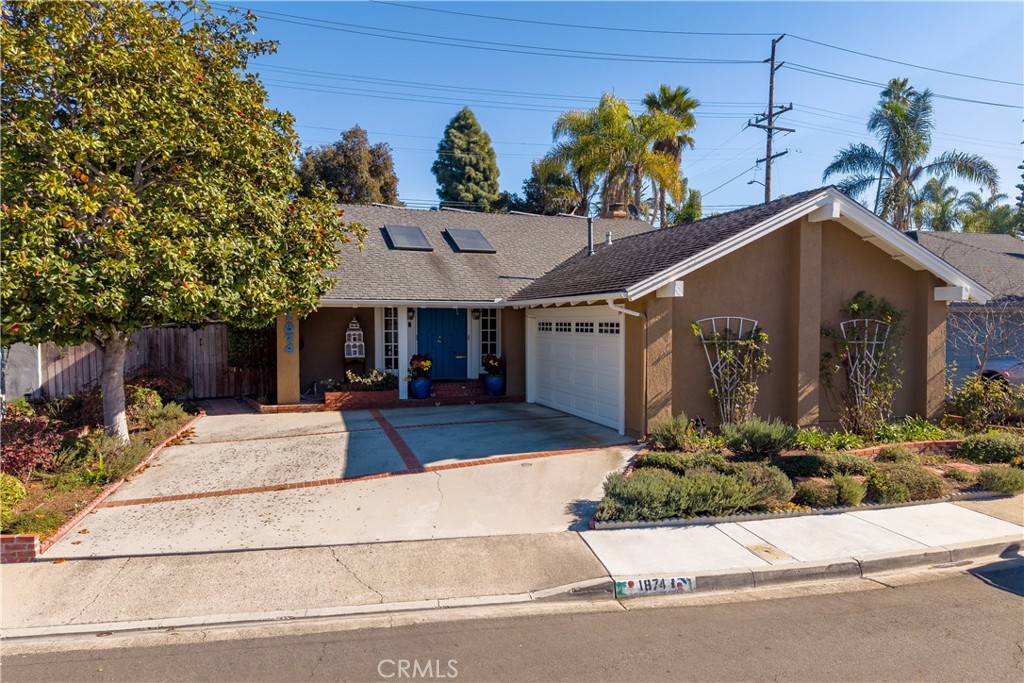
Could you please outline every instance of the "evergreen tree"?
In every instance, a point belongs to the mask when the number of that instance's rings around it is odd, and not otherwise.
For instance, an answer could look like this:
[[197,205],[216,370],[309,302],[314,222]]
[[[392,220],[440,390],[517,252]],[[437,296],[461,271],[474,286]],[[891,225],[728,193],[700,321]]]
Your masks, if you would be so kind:
[[499,171],[489,135],[483,131],[472,111],[466,106],[451,119],[438,146],[438,157],[431,169],[437,180],[439,187],[437,193],[442,206],[489,211],[499,210],[500,196],[498,181]]
[[571,213],[576,205],[576,196],[572,179],[565,171],[551,165],[540,162],[533,162],[531,166],[531,176],[523,182],[522,189],[523,195],[503,193],[501,203],[504,208],[510,211],[520,211],[545,215],[556,215],[560,213]]
[[314,186],[322,183],[337,196],[339,202],[351,204],[366,204],[375,203],[398,204],[398,180],[394,167],[390,146],[385,143],[370,145],[366,130],[356,126],[343,132],[340,140],[332,144],[307,149],[300,158],[298,170],[304,196],[308,196]]

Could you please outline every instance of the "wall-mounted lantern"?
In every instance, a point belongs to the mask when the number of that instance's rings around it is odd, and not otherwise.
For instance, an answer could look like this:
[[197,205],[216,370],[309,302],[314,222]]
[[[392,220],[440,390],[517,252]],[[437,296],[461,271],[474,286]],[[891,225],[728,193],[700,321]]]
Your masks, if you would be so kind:
[[481,316],[481,310],[479,309],[473,309],[472,312],[472,318],[475,320],[480,320]]
[[416,312],[414,308],[408,308],[407,311],[407,319],[410,323],[411,322],[415,319],[415,314]]

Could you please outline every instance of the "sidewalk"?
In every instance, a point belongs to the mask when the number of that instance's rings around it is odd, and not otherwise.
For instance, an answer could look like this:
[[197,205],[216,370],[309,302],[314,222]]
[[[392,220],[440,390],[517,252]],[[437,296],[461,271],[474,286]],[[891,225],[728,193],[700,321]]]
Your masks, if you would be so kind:
[[940,564],[967,558],[1019,552],[1024,535],[1024,496],[958,504],[945,503],[890,509],[694,527],[574,532],[267,550],[53,561],[3,566],[3,638],[175,627],[523,602],[571,597],[612,600],[612,578],[621,596],[673,591],[644,590],[643,580],[664,577],[684,579],[685,590],[702,591],[754,587],[771,583],[853,577],[909,566]]

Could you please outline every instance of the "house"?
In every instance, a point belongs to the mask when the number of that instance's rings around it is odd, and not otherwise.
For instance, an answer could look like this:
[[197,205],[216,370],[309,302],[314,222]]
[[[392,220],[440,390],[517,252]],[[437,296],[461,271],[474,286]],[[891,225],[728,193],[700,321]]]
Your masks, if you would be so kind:
[[[346,220],[362,223],[369,231],[363,251],[345,247],[343,261],[320,308],[301,321],[291,315],[278,317],[278,401],[299,402],[300,390],[318,379],[341,376],[346,366],[343,350],[346,331],[354,318],[365,336],[366,358],[359,362],[403,375],[414,352],[432,355],[435,379],[476,378],[483,354],[498,353],[507,359],[507,392],[633,435],[646,434],[654,423],[678,412],[713,419],[708,363],[690,327],[695,320],[718,316],[746,317],[769,333],[772,372],[761,379],[756,411],[802,425],[835,422],[819,380],[823,324],[838,317],[842,302],[860,290],[885,298],[906,313],[907,334],[901,359],[903,386],[894,400],[896,413],[935,416],[941,411],[944,393],[946,308],[950,301],[988,302],[991,292],[830,185],[689,224],[655,231],[641,221],[594,220],[595,251],[587,250],[587,221],[581,218],[424,211],[378,206],[344,206]],[[408,400],[407,382],[400,382],[400,398]]]
[[974,302],[955,302],[948,308],[946,364],[954,369],[953,380],[958,382],[977,369],[983,357],[992,358],[1001,357],[1024,358],[1024,239],[1010,235],[978,233],[916,232],[907,233],[914,240],[982,285],[995,295],[984,307]]

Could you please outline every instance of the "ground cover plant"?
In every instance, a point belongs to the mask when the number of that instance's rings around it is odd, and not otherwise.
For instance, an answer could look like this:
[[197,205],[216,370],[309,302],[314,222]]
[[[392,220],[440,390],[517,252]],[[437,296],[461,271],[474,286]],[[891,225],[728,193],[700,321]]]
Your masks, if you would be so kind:
[[[16,403],[9,406],[0,423],[3,434],[0,461],[0,529],[5,533],[37,533],[44,537],[51,534],[109,484],[126,476],[159,443],[178,431],[191,417],[179,403],[164,403],[155,389],[129,384],[126,388],[127,410],[130,438],[128,442],[102,434],[102,398],[97,390],[87,389],[70,398]],[[153,372],[148,377],[157,385],[167,385],[175,392],[179,386]]]

